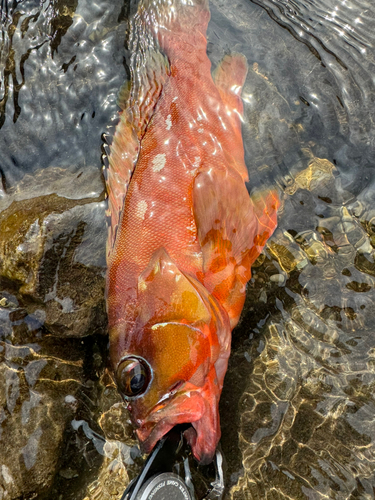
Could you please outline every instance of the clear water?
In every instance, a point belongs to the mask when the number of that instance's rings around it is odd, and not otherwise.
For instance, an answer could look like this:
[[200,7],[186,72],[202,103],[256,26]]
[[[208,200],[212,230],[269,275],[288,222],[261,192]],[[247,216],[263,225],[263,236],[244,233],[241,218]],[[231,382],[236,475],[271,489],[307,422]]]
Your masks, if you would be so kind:
[[[253,186],[276,184],[284,194],[278,228],[254,268],[242,320],[233,336],[233,350],[221,402],[222,447],[227,460],[227,497],[262,499],[366,499],[375,497],[375,415],[374,254],[375,241],[374,176],[374,61],[375,6],[368,0],[318,1],[212,0],[207,50],[214,66],[230,50],[245,53],[250,68],[244,90],[245,116],[243,132],[247,163]],[[124,64],[127,5],[116,1],[95,3],[82,0],[47,2],[2,0],[0,116],[0,226],[8,216],[13,202],[26,221],[31,254],[37,241],[36,212],[25,211],[21,201],[41,197],[49,207],[51,192],[73,202],[74,219],[67,218],[66,235],[83,221],[82,237],[76,245],[72,262],[101,277],[104,272],[104,209],[100,171],[101,134],[116,122],[116,95],[127,74]],[[98,317],[87,324],[95,335],[77,339],[54,327],[52,336],[44,325],[51,313],[45,304],[54,292],[67,315],[75,299],[71,289],[61,293],[53,287],[38,296],[19,287],[19,267],[9,276],[1,266],[2,306],[0,310],[0,424],[0,498],[38,497],[85,498],[118,498],[141,461],[125,414],[105,369],[107,362],[107,341]],[[69,268],[59,281],[75,283]],[[61,239],[54,238],[49,244],[57,253]]]

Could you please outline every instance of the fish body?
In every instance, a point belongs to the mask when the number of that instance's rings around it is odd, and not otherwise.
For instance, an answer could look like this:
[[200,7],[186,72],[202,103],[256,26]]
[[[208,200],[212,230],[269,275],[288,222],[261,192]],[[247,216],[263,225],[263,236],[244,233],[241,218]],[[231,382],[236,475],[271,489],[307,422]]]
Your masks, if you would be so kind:
[[110,336],[110,354],[119,388],[126,399],[144,451],[149,452],[158,440],[176,424],[188,422],[193,424],[187,435],[195,457],[202,462],[208,462],[212,457],[220,436],[218,405],[230,351],[231,331],[237,323],[244,303],[246,283],[251,277],[251,266],[276,225],[277,194],[271,191],[251,200],[244,182],[248,180],[241,133],[242,102],[240,95],[247,73],[246,59],[240,54],[225,57],[211,77],[211,65],[206,53],[206,31],[209,18],[208,1],[168,1],[141,2],[134,21],[134,32],[144,30],[154,47],[146,54],[142,76],[133,73],[132,87],[126,93],[123,110],[110,150],[107,178],[110,223],[108,242],[107,302]]

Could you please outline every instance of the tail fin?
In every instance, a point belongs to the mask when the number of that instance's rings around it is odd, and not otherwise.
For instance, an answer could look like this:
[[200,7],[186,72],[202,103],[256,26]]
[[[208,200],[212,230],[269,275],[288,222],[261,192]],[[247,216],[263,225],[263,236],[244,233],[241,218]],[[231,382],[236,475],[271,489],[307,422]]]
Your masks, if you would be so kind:
[[161,49],[172,61],[175,55],[191,48],[190,52],[195,53],[202,47],[205,51],[206,45],[206,32],[210,16],[208,0],[141,0],[137,14],[144,24],[158,41]]

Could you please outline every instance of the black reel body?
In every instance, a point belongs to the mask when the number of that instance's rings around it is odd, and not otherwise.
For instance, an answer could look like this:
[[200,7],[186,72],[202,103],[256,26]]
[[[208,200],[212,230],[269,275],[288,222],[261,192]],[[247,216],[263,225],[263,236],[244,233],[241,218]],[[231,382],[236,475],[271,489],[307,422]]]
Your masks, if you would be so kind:
[[176,426],[158,442],[154,449],[147,459],[145,464],[139,476],[132,481],[120,500],[221,500],[224,491],[223,458],[221,452],[217,450],[213,462],[205,466],[200,466],[193,457],[191,451],[184,438],[183,434],[187,426]]

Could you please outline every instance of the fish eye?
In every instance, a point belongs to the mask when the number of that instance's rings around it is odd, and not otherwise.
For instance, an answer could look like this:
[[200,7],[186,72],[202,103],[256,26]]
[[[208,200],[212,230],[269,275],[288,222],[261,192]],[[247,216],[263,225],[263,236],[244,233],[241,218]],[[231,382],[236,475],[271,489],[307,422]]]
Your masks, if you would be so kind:
[[144,393],[147,389],[151,380],[151,376],[150,369],[146,361],[141,358],[133,356],[131,356],[122,360],[116,371],[116,379],[118,388],[122,395],[128,398],[139,396]]

